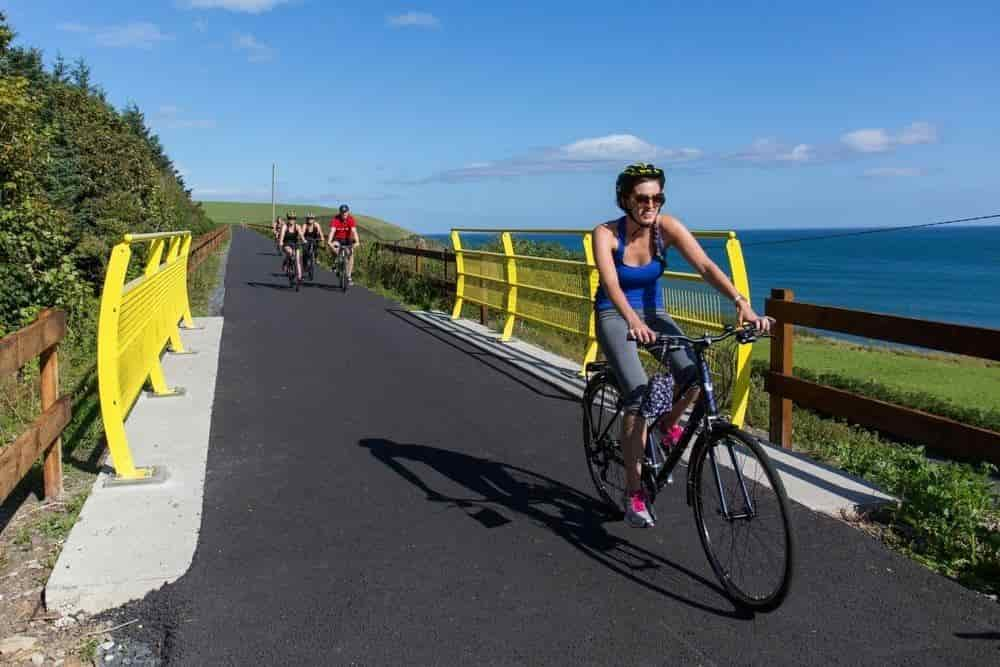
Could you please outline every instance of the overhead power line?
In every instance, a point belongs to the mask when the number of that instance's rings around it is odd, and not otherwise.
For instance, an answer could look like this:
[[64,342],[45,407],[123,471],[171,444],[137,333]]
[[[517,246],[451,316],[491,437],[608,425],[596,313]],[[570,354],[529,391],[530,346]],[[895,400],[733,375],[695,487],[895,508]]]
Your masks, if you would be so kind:
[[969,222],[980,222],[1000,218],[1000,213],[990,215],[925,223],[914,225],[887,227],[832,234],[798,237],[768,241],[762,241],[743,244],[743,247],[770,245],[815,241],[858,236],[889,232],[909,230]]

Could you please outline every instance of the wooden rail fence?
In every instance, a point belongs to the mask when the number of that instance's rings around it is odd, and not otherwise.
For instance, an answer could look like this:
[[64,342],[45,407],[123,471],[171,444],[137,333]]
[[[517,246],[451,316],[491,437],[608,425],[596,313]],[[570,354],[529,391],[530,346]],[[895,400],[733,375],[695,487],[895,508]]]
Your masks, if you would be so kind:
[[206,259],[217,250],[217,248],[229,238],[231,229],[229,225],[221,225],[217,229],[197,237],[192,243],[192,247],[189,253],[188,264],[188,272],[194,271]]
[[770,440],[784,447],[790,447],[792,440],[792,403],[829,415],[845,418],[853,423],[927,446],[931,449],[958,459],[990,462],[1000,466],[1000,433],[958,422],[954,420],[793,377],[794,325],[802,326],[991,360],[1000,361],[1000,330],[931,321],[796,302],[791,289],[773,289],[764,311],[776,320],[771,341],[771,359],[765,387],[770,394]]
[[36,460],[44,453],[44,493],[47,498],[57,498],[63,491],[61,448],[61,433],[71,418],[71,396],[58,396],[59,379],[57,347],[66,334],[66,312],[59,310],[46,309],[41,312],[34,323],[0,339],[0,378],[5,378],[16,373],[35,358],[39,358],[41,413],[31,426],[13,442],[0,451],[0,503],[4,500],[30,470]]

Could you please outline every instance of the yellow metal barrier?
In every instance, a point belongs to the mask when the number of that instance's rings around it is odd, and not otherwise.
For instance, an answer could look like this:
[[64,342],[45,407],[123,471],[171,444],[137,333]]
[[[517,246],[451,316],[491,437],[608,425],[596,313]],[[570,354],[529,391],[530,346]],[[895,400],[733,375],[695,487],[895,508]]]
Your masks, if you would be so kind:
[[[596,320],[593,301],[600,280],[593,255],[591,230],[512,229],[508,230],[460,228],[451,230],[451,239],[456,256],[457,280],[453,319],[460,318],[464,302],[483,305],[503,312],[505,316],[501,340],[511,339],[517,317],[581,336],[586,339],[580,370],[597,357]],[[699,335],[704,332],[719,333],[734,313],[731,307],[724,307],[717,292],[704,290],[704,280],[696,273],[667,271],[664,276],[667,311],[688,334]],[[742,424],[746,413],[750,383],[749,346],[736,346],[735,352],[727,358],[717,349],[710,361],[713,371],[722,376],[726,386],[718,388],[729,392],[731,414],[735,423]],[[521,255],[515,253],[514,236],[518,234],[566,235],[578,237],[584,260],[569,260]],[[741,247],[734,231],[693,231],[697,239],[724,240],[730,277],[738,291],[749,299],[749,287]],[[489,234],[499,236],[503,252],[465,249],[462,234]]]
[[[148,480],[154,478],[155,468],[137,468],[134,464],[125,433],[124,419],[148,380],[155,396],[179,396],[184,390],[168,387],[160,363],[160,355],[168,345],[172,352],[185,353],[179,330],[180,321],[189,329],[193,326],[188,300],[187,283],[188,257],[191,245],[191,233],[186,231],[146,234],[126,234],[122,242],[114,246],[107,269],[101,301],[98,331],[98,374],[101,409],[106,437],[118,480],[129,481]],[[151,243],[142,275],[125,284],[134,243]]]

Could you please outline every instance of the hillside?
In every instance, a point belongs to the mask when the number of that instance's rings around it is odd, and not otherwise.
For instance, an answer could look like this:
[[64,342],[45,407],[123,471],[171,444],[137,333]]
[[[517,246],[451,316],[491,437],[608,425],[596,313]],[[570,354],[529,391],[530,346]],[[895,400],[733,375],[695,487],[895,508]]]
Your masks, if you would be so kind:
[[[215,222],[221,224],[237,224],[242,222],[262,224],[267,224],[271,219],[271,203],[259,203],[201,201],[200,203],[207,216]],[[360,214],[352,210],[362,235],[370,235],[382,240],[392,241],[412,236],[413,232],[377,218]],[[326,228],[330,218],[337,213],[337,208],[300,204],[281,203],[276,205],[277,215],[282,215],[289,210],[294,210],[301,222],[306,213],[310,212],[317,216]]]

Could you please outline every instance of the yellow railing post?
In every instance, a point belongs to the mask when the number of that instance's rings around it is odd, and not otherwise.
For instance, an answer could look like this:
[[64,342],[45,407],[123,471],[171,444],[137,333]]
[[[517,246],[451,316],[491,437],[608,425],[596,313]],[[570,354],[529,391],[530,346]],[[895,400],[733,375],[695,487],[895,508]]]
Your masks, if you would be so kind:
[[[182,277],[183,288],[179,291],[178,296],[182,301],[184,328],[191,329],[195,328],[191,314],[188,295],[187,276],[187,271],[185,270]],[[179,254],[183,266],[187,267],[189,258],[192,241],[192,236],[189,234],[182,238]]]
[[[735,367],[735,376],[731,399],[732,420],[737,425],[742,427],[748,406],[750,382],[750,360],[752,349],[750,345],[737,345]],[[750,289],[741,245],[734,232],[730,232],[729,236],[726,242],[726,250],[731,270],[733,283],[737,290],[741,294],[749,301],[750,297]]]
[[506,264],[506,269],[508,289],[506,312],[506,318],[501,340],[508,341],[512,337],[517,309],[517,273],[516,262],[512,239],[510,232],[503,232],[501,236],[504,252],[507,257]]
[[452,319],[459,319],[461,315],[463,305],[465,286],[465,271],[464,260],[459,232],[453,229],[450,234],[455,254],[456,268],[456,297],[452,315]]
[[128,241],[114,245],[107,269],[101,301],[98,330],[98,361],[99,395],[105,436],[118,478],[134,480],[149,477],[151,473],[148,469],[136,469],[127,442],[124,426],[124,417],[129,407],[122,398],[119,365],[119,333],[123,288],[131,253]]
[[[590,299],[593,303],[599,284],[599,275],[596,265],[592,242],[592,233],[588,232],[583,235],[582,240],[588,271],[588,285]],[[596,310],[591,306],[588,318],[588,324],[587,343],[580,371],[580,375],[586,375],[586,366],[597,359],[598,345],[596,337]]]
[[[115,482],[132,482],[155,479],[157,468],[136,468],[129,448],[124,427],[125,417],[147,381],[156,396],[178,395],[183,391],[168,388],[160,362],[160,355],[168,345],[176,351],[183,352],[178,325],[181,320],[190,316],[186,289],[187,262],[191,239],[189,232],[166,232],[150,234],[128,234],[112,250],[102,291],[98,329],[98,375],[101,410],[106,437],[116,472]],[[146,265],[140,277],[125,285],[125,279],[132,254],[131,243],[151,241]]]

